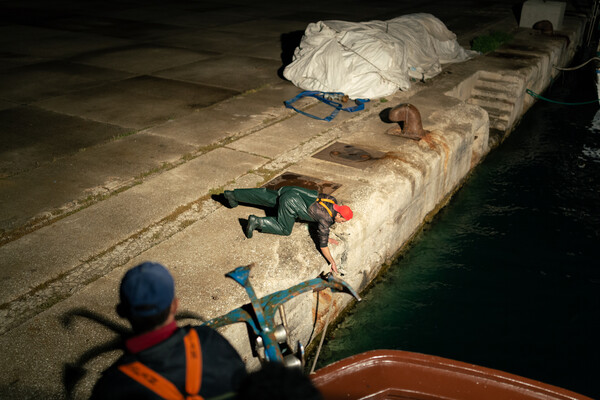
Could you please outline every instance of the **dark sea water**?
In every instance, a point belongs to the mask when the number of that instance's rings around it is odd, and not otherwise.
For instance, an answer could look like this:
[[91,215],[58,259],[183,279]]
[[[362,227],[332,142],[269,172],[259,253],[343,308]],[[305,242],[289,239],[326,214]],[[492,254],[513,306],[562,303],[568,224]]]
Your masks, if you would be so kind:
[[[507,140],[490,154],[432,223],[427,226],[407,252],[385,273],[334,331],[321,351],[318,367],[357,353],[374,349],[397,349],[436,355],[505,371],[566,388],[596,398],[600,398],[600,118],[598,103],[585,106],[568,106],[538,101]],[[569,72],[563,74],[543,96],[567,102],[580,102],[596,98],[592,74]]]

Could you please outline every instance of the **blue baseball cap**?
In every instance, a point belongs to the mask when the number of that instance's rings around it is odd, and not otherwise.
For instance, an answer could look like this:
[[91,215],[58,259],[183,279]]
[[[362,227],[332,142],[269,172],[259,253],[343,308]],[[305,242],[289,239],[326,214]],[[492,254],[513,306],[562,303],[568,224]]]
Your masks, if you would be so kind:
[[172,276],[168,270],[162,264],[151,262],[145,262],[134,267],[127,272],[121,281],[120,292],[121,305],[129,316],[136,317],[146,317],[155,315],[167,309],[171,304],[174,298],[174,281]]

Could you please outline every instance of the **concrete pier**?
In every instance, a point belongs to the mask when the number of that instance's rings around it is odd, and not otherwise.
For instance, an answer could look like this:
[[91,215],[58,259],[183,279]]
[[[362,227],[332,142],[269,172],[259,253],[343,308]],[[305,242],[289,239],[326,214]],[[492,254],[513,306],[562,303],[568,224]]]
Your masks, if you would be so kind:
[[[355,217],[348,223],[333,227],[331,236],[340,242],[330,248],[348,283],[360,293],[427,220],[441,208],[482,159],[510,133],[534,101],[525,89],[541,93],[574,55],[582,38],[585,21],[566,12],[561,30],[550,36],[519,26],[510,6],[464,1],[459,8],[435,1],[416,6],[337,4],[276,5],[261,1],[251,8],[233,3],[120,5],[118,11],[96,2],[93,9],[68,1],[43,10],[36,3],[3,4],[0,82],[0,127],[2,134],[0,201],[0,349],[0,398],[85,398],[99,375],[120,353],[100,351],[118,335],[95,319],[125,327],[114,311],[120,279],[128,268],[148,259],[166,264],[175,277],[182,310],[189,313],[181,324],[214,318],[248,302],[245,292],[224,274],[240,265],[255,263],[251,278],[258,297],[288,287],[329,270],[305,224],[298,223],[289,238],[259,233],[246,240],[242,228],[247,216],[265,211],[242,206],[229,210],[212,197],[225,189],[262,186],[277,179],[335,188],[334,196],[354,209]],[[496,29],[513,32],[514,40],[496,51],[459,64],[445,65],[440,75],[387,98],[373,99],[361,113],[341,113],[330,123],[312,120],[282,106],[301,90],[279,77],[284,39],[318,19],[382,20],[413,12],[429,12],[444,21],[467,49],[472,38]],[[352,302],[350,296],[326,292],[304,294],[285,305],[292,342],[307,344],[320,333],[326,318],[334,318]],[[419,109],[427,134],[420,142],[385,133],[393,124],[385,122],[385,110],[402,103],[411,103]],[[243,325],[222,330],[252,369],[258,366]],[[302,100],[298,106],[314,114],[327,114],[328,108],[313,100]],[[351,149],[368,155],[362,159],[332,156],[331,149]]]

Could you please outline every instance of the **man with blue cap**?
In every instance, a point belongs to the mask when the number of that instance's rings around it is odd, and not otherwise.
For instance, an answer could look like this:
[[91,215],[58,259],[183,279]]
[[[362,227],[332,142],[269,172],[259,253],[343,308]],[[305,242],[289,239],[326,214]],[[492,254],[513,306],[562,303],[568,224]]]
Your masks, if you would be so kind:
[[130,322],[134,335],[125,341],[125,354],[106,370],[95,386],[91,398],[116,400],[121,399],[209,398],[234,393],[246,374],[244,363],[229,342],[215,330],[204,326],[176,327],[175,316],[179,303],[176,297],[173,277],[163,265],[151,262],[145,262],[129,270],[122,280],[120,288],[120,302],[117,306],[117,313]]

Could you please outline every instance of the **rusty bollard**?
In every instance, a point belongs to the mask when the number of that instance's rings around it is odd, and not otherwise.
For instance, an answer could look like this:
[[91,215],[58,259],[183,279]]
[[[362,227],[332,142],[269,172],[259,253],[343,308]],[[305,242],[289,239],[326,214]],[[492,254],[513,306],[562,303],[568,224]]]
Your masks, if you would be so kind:
[[[389,113],[389,120],[392,122],[399,122],[398,126],[387,130],[387,134],[404,137],[417,141],[423,138],[429,131],[423,129],[420,113],[416,107],[410,104],[406,103],[405,104],[401,104],[393,108]],[[399,124],[403,121],[403,126]]]
[[541,33],[545,35],[552,35],[554,34],[553,25],[551,21],[547,20],[541,20],[537,22],[532,26],[532,29],[537,30]]
[[569,46],[570,42],[570,37],[566,35],[560,34],[555,34],[552,23],[548,20],[541,20],[533,24],[532,29],[536,30],[543,35],[558,37],[564,38],[566,41],[566,46]]

